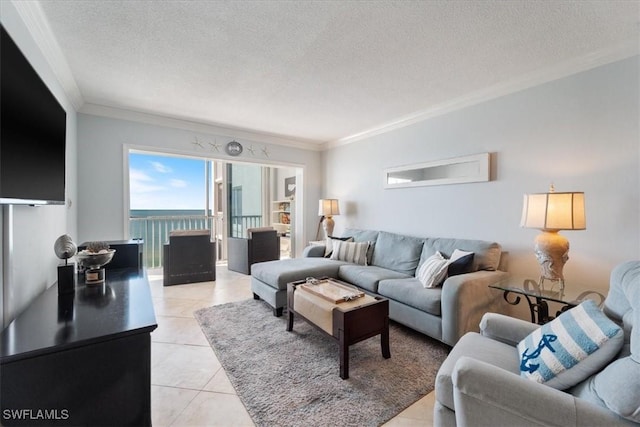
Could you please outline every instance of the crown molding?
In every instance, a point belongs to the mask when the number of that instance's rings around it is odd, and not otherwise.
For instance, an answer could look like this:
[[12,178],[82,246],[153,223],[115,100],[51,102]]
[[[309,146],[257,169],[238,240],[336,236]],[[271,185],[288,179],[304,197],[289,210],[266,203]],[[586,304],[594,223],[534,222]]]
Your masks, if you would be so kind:
[[284,146],[310,151],[323,151],[323,145],[317,141],[309,140],[294,140],[278,135],[258,132],[241,128],[230,127],[178,118],[113,106],[85,103],[78,111],[79,113],[110,118],[168,127],[202,133],[212,134],[219,136]]
[[406,127],[422,121],[507,95],[598,67],[604,65],[632,57],[640,53],[640,41],[630,41],[616,46],[562,62],[553,66],[526,74],[516,79],[494,85],[445,102],[425,110],[419,111],[373,128],[342,138],[324,143],[323,146],[325,150],[341,146]]
[[44,15],[38,2],[30,1],[21,1],[11,0],[14,6],[52,70],[56,78],[75,109],[77,110],[85,103],[64,55]]

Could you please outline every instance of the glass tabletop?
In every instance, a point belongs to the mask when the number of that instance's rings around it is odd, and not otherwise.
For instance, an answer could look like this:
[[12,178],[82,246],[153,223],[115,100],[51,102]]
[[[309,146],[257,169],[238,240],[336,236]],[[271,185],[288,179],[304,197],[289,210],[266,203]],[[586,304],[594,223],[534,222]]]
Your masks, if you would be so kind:
[[522,295],[565,304],[577,305],[587,299],[593,299],[600,307],[604,302],[605,297],[598,292],[589,290],[580,292],[566,289],[560,289],[560,287],[555,285],[551,286],[540,286],[536,280],[532,279],[515,279],[511,278],[494,285],[490,285],[491,288]]

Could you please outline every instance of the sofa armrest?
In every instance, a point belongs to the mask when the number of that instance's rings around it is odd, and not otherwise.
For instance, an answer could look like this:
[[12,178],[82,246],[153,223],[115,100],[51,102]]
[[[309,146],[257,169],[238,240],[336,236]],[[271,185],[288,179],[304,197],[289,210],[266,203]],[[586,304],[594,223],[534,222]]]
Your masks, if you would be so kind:
[[325,245],[310,245],[306,247],[305,247],[302,254],[302,257],[324,257],[325,249]]
[[634,425],[604,408],[542,384],[537,383],[490,364],[467,357],[460,357],[452,374],[456,422],[458,427],[473,426],[539,425],[556,426],[579,425]]
[[454,346],[461,336],[470,331],[479,332],[479,326],[482,316],[488,312],[504,312],[505,308],[502,296],[491,289],[489,285],[497,283],[509,277],[508,273],[501,271],[481,271],[453,276],[446,279],[442,286],[441,306],[442,320],[442,339],[444,343]]
[[510,345],[515,346],[523,339],[532,332],[540,327],[539,325],[520,319],[496,313],[487,313],[482,318],[480,324],[480,331],[482,335]]

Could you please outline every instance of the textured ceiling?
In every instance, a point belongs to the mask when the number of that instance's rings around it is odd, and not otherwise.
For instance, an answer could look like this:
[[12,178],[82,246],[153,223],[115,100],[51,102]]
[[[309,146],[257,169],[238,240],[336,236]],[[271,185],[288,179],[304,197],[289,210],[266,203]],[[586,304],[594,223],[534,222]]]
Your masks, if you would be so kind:
[[602,57],[606,62],[638,52],[639,1],[197,1],[66,1],[39,1],[43,14],[61,49],[85,103],[116,107],[216,125],[250,130],[312,143],[341,140],[428,111],[499,85],[529,78],[562,65]]

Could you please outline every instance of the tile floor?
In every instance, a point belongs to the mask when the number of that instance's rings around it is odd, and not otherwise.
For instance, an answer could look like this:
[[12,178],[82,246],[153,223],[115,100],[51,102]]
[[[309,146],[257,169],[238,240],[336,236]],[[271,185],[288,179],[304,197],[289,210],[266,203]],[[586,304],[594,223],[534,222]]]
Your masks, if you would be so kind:
[[[161,269],[148,270],[148,274],[157,317],[158,327],[152,334],[152,419],[154,427],[176,426],[253,426],[253,423],[193,316],[193,312],[200,308],[251,298],[250,281],[248,276],[226,270],[226,265],[219,265],[217,269],[217,281],[163,287]],[[388,422],[385,426],[431,426],[432,422],[434,392],[430,393]],[[271,311],[265,310],[265,315],[271,315]]]

